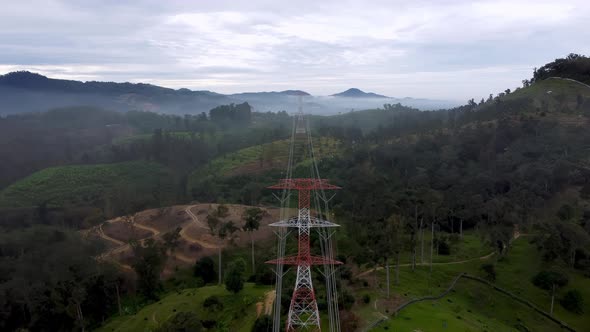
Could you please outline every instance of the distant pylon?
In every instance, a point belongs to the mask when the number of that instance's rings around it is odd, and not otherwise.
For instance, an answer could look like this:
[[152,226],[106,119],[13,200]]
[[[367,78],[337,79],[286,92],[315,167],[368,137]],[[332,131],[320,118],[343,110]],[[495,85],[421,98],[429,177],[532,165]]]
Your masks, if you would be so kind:
[[296,126],[296,133],[299,137],[303,134],[307,134],[306,127],[305,117],[304,116],[302,106],[302,96],[298,96],[298,110]]
[[283,179],[276,185],[269,187],[271,189],[285,189],[298,191],[298,215],[294,217],[271,224],[270,226],[281,227],[292,227],[298,229],[298,254],[293,256],[280,257],[276,260],[266,262],[272,264],[292,265],[297,266],[297,274],[287,319],[286,331],[290,332],[299,330],[310,331],[320,331],[320,318],[312,280],[311,265],[338,264],[342,263],[325,257],[311,255],[310,234],[311,228],[322,227],[338,227],[338,225],[311,215],[310,205],[311,192],[315,190],[327,190],[340,189],[340,187],[330,184],[324,179],[297,178],[293,179]]

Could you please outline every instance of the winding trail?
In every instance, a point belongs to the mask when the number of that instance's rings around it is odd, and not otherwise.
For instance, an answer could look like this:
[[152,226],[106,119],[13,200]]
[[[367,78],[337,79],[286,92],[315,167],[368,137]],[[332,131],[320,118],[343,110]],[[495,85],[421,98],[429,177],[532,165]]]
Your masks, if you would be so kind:
[[161,232],[155,228],[138,223],[134,222],[133,221],[132,225],[137,228],[152,232],[153,234],[149,237],[154,237],[159,235]]
[[[486,260],[490,258],[496,254],[495,251],[486,255],[469,259],[456,261],[446,262],[433,262],[432,264],[433,266],[442,265],[449,265],[462,264],[474,261],[481,260]],[[361,273],[355,277],[360,277],[365,276],[377,270],[382,270],[385,268],[381,266],[380,267],[374,268]],[[416,263],[415,266],[429,266],[430,264],[428,261],[423,263]],[[403,264],[399,264],[400,268],[401,267],[413,266],[411,263],[405,263]],[[395,267],[395,265],[390,265],[390,269]]]
[[97,229],[98,235],[104,239],[115,243],[119,245],[125,245],[125,243],[124,242],[117,239],[113,238],[109,236],[105,233],[104,232],[102,228],[102,224],[97,227]]
[[550,77],[547,79],[554,79],[570,81],[575,83],[579,84],[588,88],[590,88],[590,85],[584,83],[573,79],[560,77]]
[[191,205],[184,210],[187,215],[191,216],[191,221],[190,221],[182,226],[182,229],[179,234],[182,238],[189,242],[198,244],[204,248],[211,249],[218,249],[219,245],[215,244],[195,238],[187,234],[186,231],[190,226],[198,227],[206,230],[210,229],[198,219],[198,217],[190,210],[197,205]]
[[[447,262],[433,262],[432,264],[433,266],[462,264],[474,261],[481,260],[486,260],[490,258],[496,254],[494,250],[493,252],[483,256],[463,260]],[[376,268],[370,269],[355,276],[360,277],[368,275],[372,272],[377,271],[384,269],[385,268],[381,266]],[[521,233],[517,228],[514,233],[511,241],[515,240],[522,236],[527,236],[531,234],[525,234]],[[415,263],[416,266],[428,266],[431,264],[428,262]],[[402,267],[412,266],[412,263],[407,263],[403,264],[398,265]],[[395,268],[395,264],[389,266],[391,270],[391,268]]]
[[[132,267],[117,260],[113,256],[126,252],[131,248],[130,244],[109,236],[103,230],[101,224],[82,232],[86,235],[95,232],[97,236],[109,242],[116,244],[117,246],[103,253],[96,258],[101,259],[109,259],[124,270],[134,271]],[[183,210],[191,219],[179,225],[181,228],[179,235],[187,242],[191,244],[196,244],[207,249],[219,249],[220,245],[188,235],[187,231],[196,227],[207,231],[210,229],[190,210],[198,205],[190,205]],[[105,221],[106,223],[127,222],[133,227],[150,232],[152,234],[138,241],[142,241],[160,236],[163,232],[153,227],[135,221],[135,215],[128,217],[119,217]],[[170,255],[178,260],[188,264],[194,264],[195,260],[179,252],[175,252]],[[265,312],[273,309],[267,307],[268,298],[265,301]],[[273,296],[270,307],[272,307]]]

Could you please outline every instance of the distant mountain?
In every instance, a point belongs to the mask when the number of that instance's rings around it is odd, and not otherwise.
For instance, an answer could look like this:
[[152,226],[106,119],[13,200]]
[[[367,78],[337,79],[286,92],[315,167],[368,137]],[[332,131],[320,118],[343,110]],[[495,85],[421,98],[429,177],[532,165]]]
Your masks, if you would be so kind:
[[227,96],[209,91],[194,91],[187,89],[176,90],[143,83],[132,83],[98,82],[94,81],[84,82],[71,80],[53,79],[34,73],[23,71],[0,75],[0,114],[43,111],[53,108],[84,105],[100,107],[120,111],[135,110],[152,111],[166,113],[192,113],[205,112],[218,105],[232,102]]
[[144,83],[123,83],[90,81],[86,82],[49,78],[42,75],[25,71],[19,71],[0,76],[0,115],[30,112],[40,112],[55,108],[78,106],[90,106],[119,111],[138,110],[177,114],[195,114],[206,112],[219,105],[249,102],[257,112],[279,111],[296,112],[301,96],[306,97],[302,100],[304,110],[309,113],[328,115],[348,112],[352,110],[358,110],[382,107],[384,103],[400,103],[421,109],[434,109],[455,106],[456,104],[443,101],[394,99],[372,93],[367,93],[357,89],[351,89],[333,96],[346,98],[319,97],[300,90],[292,90],[265,92],[251,92],[225,95],[209,91],[195,91],[184,88],[177,90]]
[[277,91],[265,92],[248,92],[232,94],[228,95],[228,96],[232,97],[236,97],[236,98],[248,96],[263,97],[268,97],[273,96],[271,97],[290,96],[310,96],[312,95],[304,91],[298,90],[284,90],[286,91],[282,91],[278,92]]
[[279,93],[287,95],[302,96],[310,96],[312,95],[304,91],[298,90],[286,90]]
[[347,90],[340,93],[334,94],[332,96],[339,97],[343,97],[362,98],[391,98],[386,96],[377,94],[370,92],[365,92],[359,89],[355,88],[351,88]]

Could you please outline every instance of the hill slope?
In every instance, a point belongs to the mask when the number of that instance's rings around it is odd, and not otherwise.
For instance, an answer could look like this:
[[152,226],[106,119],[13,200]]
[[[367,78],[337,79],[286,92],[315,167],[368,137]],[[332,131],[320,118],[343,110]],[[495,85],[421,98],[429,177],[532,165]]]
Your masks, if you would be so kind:
[[[264,301],[264,294],[271,289],[265,287],[261,287],[246,283],[244,289],[238,294],[232,294],[220,286],[210,286],[194,289],[186,289],[181,292],[171,294],[163,298],[158,302],[145,307],[135,314],[129,314],[112,319],[96,331],[101,332],[126,331],[133,332],[151,331],[156,328],[177,312],[196,312],[200,320],[214,321],[219,330],[251,332],[256,316],[256,303]],[[217,296],[223,304],[223,308],[219,310],[209,310],[203,307],[204,300],[211,296]]]
[[44,202],[51,206],[78,205],[104,206],[110,204],[139,204],[143,201],[153,201],[159,199],[165,199],[165,197],[154,197],[156,191],[160,194],[173,192],[173,184],[170,175],[165,167],[151,162],[136,161],[122,163],[91,165],[68,166],[47,168],[37,172],[5,188],[0,194],[0,207],[20,207],[37,206]]
[[229,97],[207,91],[193,91],[186,89],[175,90],[142,83],[84,82],[68,80],[52,79],[38,74],[27,72],[14,72],[0,76],[0,92],[1,108],[4,114],[43,111],[53,108],[73,106],[88,105],[121,111],[132,110],[155,111],[169,113],[179,113],[190,109],[193,112],[206,112],[213,107],[231,102]]

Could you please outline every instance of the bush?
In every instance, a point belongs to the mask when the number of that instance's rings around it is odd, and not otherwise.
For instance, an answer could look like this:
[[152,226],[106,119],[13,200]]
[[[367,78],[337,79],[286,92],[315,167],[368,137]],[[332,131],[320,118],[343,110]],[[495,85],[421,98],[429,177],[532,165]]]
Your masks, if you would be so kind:
[[216,328],[217,322],[214,320],[202,320],[201,322],[202,326],[206,329],[213,329],[215,326]]
[[343,292],[342,299],[340,302],[341,308],[342,311],[342,308],[346,310],[350,310],[354,304],[355,303],[355,299],[354,296],[347,291],[346,290]]
[[340,271],[340,275],[341,279],[346,280],[351,280],[352,276],[353,276],[352,271],[349,266],[342,266]]
[[449,244],[445,241],[440,241],[438,245],[438,251],[439,255],[450,255],[450,248]]
[[496,280],[496,276],[495,265],[493,264],[488,264],[490,263],[481,265],[481,270],[483,270],[486,274],[486,279],[493,282],[494,281]]
[[570,290],[563,297],[560,302],[563,307],[567,310],[579,314],[583,314],[583,298],[581,293],[577,290]]
[[371,299],[370,295],[368,294],[364,294],[362,298],[363,302],[366,304],[370,303]]
[[202,329],[202,325],[196,314],[192,312],[179,312],[160,326],[155,332],[175,332],[179,331],[188,332],[200,332]]
[[203,307],[208,309],[210,310],[217,311],[222,309],[223,308],[223,304],[220,299],[217,296],[214,295],[207,297],[203,303]]
[[257,318],[251,331],[254,332],[271,332],[273,328],[273,323],[271,317],[268,315],[263,315],[258,318]]

